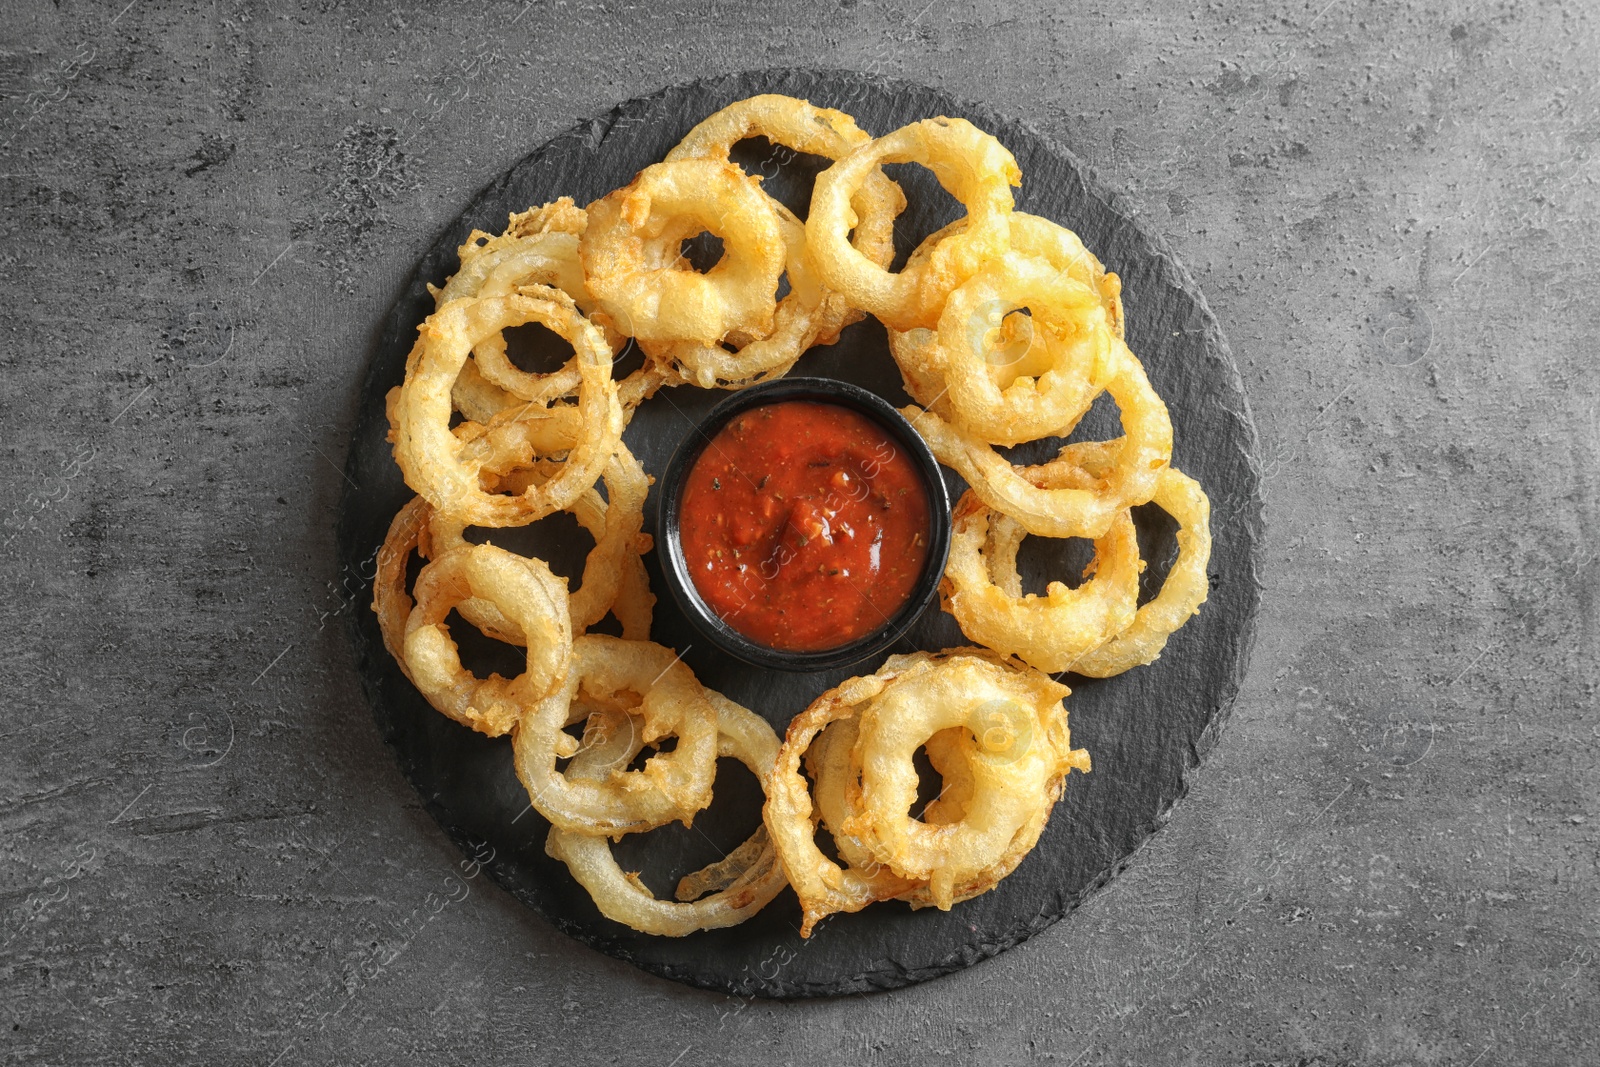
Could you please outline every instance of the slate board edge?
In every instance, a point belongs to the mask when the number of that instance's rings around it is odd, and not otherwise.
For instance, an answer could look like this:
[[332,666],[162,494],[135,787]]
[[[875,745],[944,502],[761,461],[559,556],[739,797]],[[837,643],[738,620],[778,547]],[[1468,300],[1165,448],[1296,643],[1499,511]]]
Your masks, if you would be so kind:
[[[1158,264],[1161,280],[1194,300],[1212,362],[1218,365],[1238,401],[1225,412],[1239,426],[1248,445],[1242,457],[1251,479],[1237,518],[1249,547],[1251,607],[1259,603],[1263,588],[1257,566],[1264,529],[1259,442],[1240,373],[1214,313],[1189,270],[1175,256],[1167,241],[1142,223],[1124,196],[1108,187],[1077,155],[1027,122],[997,114],[990,108],[929,86],[879,74],[840,69],[779,67],[740,72],[665,86],[651,94],[622,101],[604,115],[584,120],[536,147],[481,189],[426,247],[431,251],[466,217],[475,216],[513,183],[513,176],[532,157],[566,140],[578,140],[587,151],[597,150],[611,136],[621,117],[696,83],[712,87],[752,77],[772,84],[770,90],[805,95],[803,87],[779,84],[788,81],[812,82],[831,77],[865,82],[886,93],[934,91],[977,124],[1002,137],[1009,132],[1034,140],[1063,157],[1082,179],[1087,194],[1130,221],[1147,255]],[[940,977],[1000,954],[1055,923],[1130,866],[1192,786],[1193,774],[1221,737],[1251,659],[1256,636],[1256,610],[1248,612],[1233,673],[1212,709],[1208,725],[1187,754],[1176,796],[1146,824],[1148,832],[1134,849],[1072,896],[1059,897],[1016,928],[975,948],[969,945],[936,963],[912,969],[885,960],[881,969],[847,976],[822,984],[775,981],[752,989],[734,983],[708,984],[700,976],[666,965],[640,969],[667,980],[716,993],[777,999],[826,997],[895,989]],[[385,325],[369,352],[360,396],[370,395],[387,376],[384,354],[400,345],[408,331],[393,314],[409,293],[428,280],[429,258],[425,252],[393,300]],[[356,647],[361,684],[387,746],[405,760],[376,716],[380,694],[373,658],[389,655],[379,642],[372,642],[359,614],[353,612],[347,624]],[[490,865],[492,879],[547,924],[596,951],[601,951],[588,935],[555,918],[511,888]],[[340,556],[360,560],[359,546],[350,545],[350,504],[359,495],[349,482],[344,488],[336,539]],[[468,852],[474,844],[432,797],[418,792],[424,808],[457,847]],[[612,951],[603,954],[640,966],[625,953]],[[368,419],[360,414],[352,436],[358,438]],[[400,768],[410,782],[414,766],[402,761]],[[353,469],[360,458],[352,451],[346,466]]]

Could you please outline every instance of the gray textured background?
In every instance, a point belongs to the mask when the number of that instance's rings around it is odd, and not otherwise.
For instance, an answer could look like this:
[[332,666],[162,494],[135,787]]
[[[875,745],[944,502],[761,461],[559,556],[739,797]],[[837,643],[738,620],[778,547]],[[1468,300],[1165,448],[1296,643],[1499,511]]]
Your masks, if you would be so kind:
[[[8,5],[0,50],[0,156],[4,347],[0,694],[0,1052],[7,1062],[723,1062],[936,1062],[1432,1064],[1575,1063],[1600,1044],[1600,825],[1596,714],[1596,366],[1600,298],[1600,13],[1581,3],[1121,5],[1042,14],[972,0],[745,9],[719,4],[174,5]],[[1120,879],[1067,921],[1008,954],[953,977],[887,996],[791,1005],[740,1001],[671,986],[573,945],[481,878],[447,885],[460,860],[396,770],[361,699],[341,614],[360,609],[331,560],[343,451],[370,337],[416,258],[477,189],[538,143],[625,98],[709,72],[791,63],[851,67],[919,79],[1030,121],[1080,154],[1166,234],[1205,288],[1240,361],[1263,440],[1269,531],[1261,640],[1229,729],[1174,818]]]

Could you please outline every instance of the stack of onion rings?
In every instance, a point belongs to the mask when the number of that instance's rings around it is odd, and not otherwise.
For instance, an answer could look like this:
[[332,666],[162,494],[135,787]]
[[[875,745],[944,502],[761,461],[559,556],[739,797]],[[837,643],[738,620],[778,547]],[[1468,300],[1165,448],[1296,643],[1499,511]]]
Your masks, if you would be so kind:
[[[853,679],[824,695],[792,722],[768,790],[766,823],[804,912],[803,935],[829,913],[858,910],[877,900],[900,899],[944,909],[989,889],[1032,849],[1070,770],[1089,770],[1088,752],[1072,748],[1062,699],[1069,691],[1043,674],[980,648],[891,657],[876,675]],[[912,809],[919,781],[911,756],[923,745],[951,788],[918,817]],[[828,858],[814,840],[819,820],[833,838],[841,861]],[[815,804],[800,768],[805,759],[815,781]]]

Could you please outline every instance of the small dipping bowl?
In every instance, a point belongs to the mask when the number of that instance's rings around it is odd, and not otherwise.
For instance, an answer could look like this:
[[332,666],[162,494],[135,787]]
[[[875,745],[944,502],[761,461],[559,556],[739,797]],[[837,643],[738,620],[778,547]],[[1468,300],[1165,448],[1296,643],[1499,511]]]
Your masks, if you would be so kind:
[[[784,378],[743,389],[716,406],[705,419],[678,447],[663,474],[658,495],[658,551],[663,572],[675,602],[705,638],[732,656],[758,667],[795,672],[816,672],[851,666],[887,648],[915,623],[934,600],[947,562],[951,533],[950,499],[938,463],[923,439],[889,402],[872,392],[846,382],[825,378]],[[792,401],[805,401],[838,406],[858,413],[875,424],[909,458],[925,492],[929,514],[927,518],[928,552],[908,597],[883,624],[843,644],[818,650],[788,650],[762,643],[735,629],[704,600],[691,576],[681,540],[681,507],[691,472],[713,438],[735,417],[749,410]]]

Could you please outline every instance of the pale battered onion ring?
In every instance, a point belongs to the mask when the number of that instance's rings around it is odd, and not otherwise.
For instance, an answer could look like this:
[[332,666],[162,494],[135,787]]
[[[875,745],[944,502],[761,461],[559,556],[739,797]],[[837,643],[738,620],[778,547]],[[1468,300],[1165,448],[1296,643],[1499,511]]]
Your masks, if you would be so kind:
[[[948,293],[980,269],[989,258],[1009,249],[1009,218],[1014,204],[1010,188],[1020,184],[1021,174],[1012,155],[994,138],[963,119],[940,117],[911,124],[857,148],[817,176],[806,229],[808,245],[823,281],[895,330],[934,325]],[[847,238],[858,219],[851,204],[869,175],[885,163],[918,162],[932,171],[942,186],[966,206],[968,227],[938,243],[923,260],[894,274],[861,253]]]
[[[569,597],[572,632],[580,635],[617,607],[625,638],[647,640],[653,596],[648,592],[647,577],[643,589],[638,588],[639,577],[643,575],[641,553],[648,550],[649,538],[641,532],[649,480],[639,462],[622,443],[602,474],[607,496],[603,499],[592,486],[566,508],[595,540],[595,545],[586,558],[579,587]],[[521,634],[491,605],[471,599],[457,606],[458,613],[491,637],[513,644],[523,644]],[[435,512],[429,524],[433,549],[441,554],[467,544],[464,534],[467,524],[456,518]],[[520,484],[519,475],[534,480],[550,476],[544,471],[520,470],[501,479],[501,486],[515,490]],[[641,629],[639,611],[629,611],[624,597],[635,604],[645,597]]]
[[1095,488],[1049,488],[1038,485],[993,450],[982,438],[954,427],[933,413],[911,405],[900,410],[929,444],[940,462],[955,469],[984,503],[1016,520],[1031,534],[1055,537],[1101,537],[1124,509],[1149,501],[1160,473],[1169,464],[1173,431],[1165,404],[1151,387],[1141,365],[1121,341],[1112,342],[1116,364],[1106,389],[1118,404],[1125,436],[1117,441],[1117,460]]
[[[422,569],[415,586],[416,602],[406,622],[404,657],[410,678],[432,705],[449,717],[491,737],[508,733],[520,717],[522,706],[544,698],[566,678],[572,645],[565,580],[554,575],[542,561],[523,557],[489,545],[474,545],[440,556]],[[496,674],[480,680],[464,668],[444,621],[455,605],[471,597],[492,603],[526,637],[525,671],[508,681]]]
[[[581,259],[590,290],[619,330],[644,342],[689,340],[716,343],[736,330],[765,331],[772,327],[777,283],[783,267],[784,244],[777,216],[759,187],[736,166],[711,160],[681,160],[647,166],[629,185],[588,206],[589,224],[580,242]],[[676,241],[704,229],[723,239],[725,257],[704,275],[686,265],[654,266],[660,259],[650,247],[665,238],[676,255]]]
[[[599,330],[581,315],[569,297],[554,289],[536,286],[514,295],[454,301],[437,310],[421,327],[393,413],[395,457],[411,487],[438,509],[478,526],[522,525],[569,505],[596,480],[618,446],[624,422],[615,383],[611,377],[611,352]],[[582,376],[575,413],[587,436],[570,451],[562,472],[514,497],[492,494],[480,487],[485,458],[464,452],[462,441],[450,430],[451,390],[471,349],[487,335],[528,322],[540,322],[573,343]],[[524,412],[507,410],[484,427],[491,437],[497,430],[518,432]]]
[[[717,754],[718,716],[703,687],[673,650],[654,644],[591,634],[573,639],[570,666],[563,684],[544,699],[527,704],[513,734],[515,767],[535,809],[555,826],[581,833],[617,834],[642,831],[676,820],[690,825],[694,814],[709,804]],[[563,728],[588,717],[585,700],[613,701],[636,698],[642,743],[652,743],[673,735],[678,740],[674,750],[651,756],[640,771],[617,771],[601,782],[573,779],[556,768],[557,759],[573,755],[576,744]]]
[[[697,899],[673,901],[657,899],[637,878],[622,871],[613,855],[608,837],[552,828],[546,842],[546,853],[564,862],[575,879],[587,890],[601,912],[609,918],[645,933],[674,937],[740,923],[770,902],[788,883],[763,827],[722,862],[683,879],[693,886],[722,884]],[[760,717],[716,693],[706,692],[718,709],[719,755],[740,759],[764,785],[777,756],[779,742],[771,727]],[[574,757],[567,771],[568,779],[604,781],[626,764],[644,745],[636,730],[613,725],[604,743],[588,745]]]
[[[1161,473],[1152,501],[1178,523],[1177,554],[1156,597],[1138,608],[1132,623],[1098,647],[1078,657],[1069,668],[1076,673],[1102,679],[1157,660],[1169,636],[1196,614],[1209,593],[1208,565],[1210,556],[1209,499],[1196,481],[1171,466]],[[1066,446],[1058,459],[1037,469],[1045,473],[1066,465],[1080,467],[1092,477],[1101,475],[1113,461],[1111,450],[1102,444],[1085,443]],[[1012,571],[1001,580],[1014,577],[1014,553]]]
[[[1095,540],[1095,557],[1089,568],[1093,575],[1075,589],[1053,580],[1044,596],[1021,594],[1020,583],[995,584],[992,576],[998,566],[985,555],[993,513],[969,490],[954,511],[950,553],[941,590],[942,607],[953,615],[967,637],[1004,655],[1014,655],[1040,671],[1055,673],[1073,668],[1080,658],[1126,628],[1134,620],[1141,564],[1134,525],[1126,509],[1117,513],[1106,533]],[[998,540],[1009,552],[1002,565],[1014,576],[1018,538]],[[1038,475],[1048,489],[1061,483]],[[1001,546],[990,544],[986,551],[997,552]]]
[[[790,291],[778,304],[775,326],[770,335],[752,340],[733,354],[718,344],[679,342],[666,345],[659,353],[685,368],[694,383],[706,388],[723,383],[743,384],[758,376],[773,377],[785,372],[810,346],[834,344],[843,328],[863,316],[844,295],[822,286],[809,256],[804,225],[781,203],[769,197],[783,230]],[[728,162],[734,145],[755,135],[790,149],[836,161],[870,139],[847,114],[783,95],[765,94],[734,103],[700,122],[666,157],[667,161],[696,158]],[[893,223],[905,205],[904,194],[878,169],[872,170],[851,204],[859,220],[850,241],[857,251],[882,268],[893,260]]]

